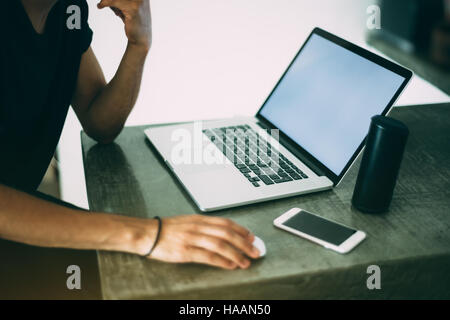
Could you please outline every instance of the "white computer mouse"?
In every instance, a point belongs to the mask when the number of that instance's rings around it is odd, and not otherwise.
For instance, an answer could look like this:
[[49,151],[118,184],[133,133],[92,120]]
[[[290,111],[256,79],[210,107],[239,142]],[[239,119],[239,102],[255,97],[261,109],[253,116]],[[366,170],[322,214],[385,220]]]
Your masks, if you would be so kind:
[[260,254],[259,258],[261,258],[265,256],[266,254],[266,248],[265,244],[262,239],[258,238],[260,237],[255,236],[253,243],[253,246],[257,248],[259,250]]

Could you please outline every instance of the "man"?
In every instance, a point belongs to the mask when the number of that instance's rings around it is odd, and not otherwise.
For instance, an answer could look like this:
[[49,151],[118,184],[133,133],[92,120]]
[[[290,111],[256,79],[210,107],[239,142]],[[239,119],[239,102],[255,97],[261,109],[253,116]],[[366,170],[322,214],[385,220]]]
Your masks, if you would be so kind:
[[[113,79],[107,84],[91,46],[92,32],[87,23],[88,11],[86,0],[9,0],[2,4],[5,15],[0,23],[2,29],[0,89],[0,238],[38,246],[83,249],[111,250],[146,255],[154,245],[157,237],[158,221],[93,212],[89,214],[68,205],[62,205],[41,196],[36,192],[57,145],[69,105],[73,107],[86,133],[100,143],[111,143],[121,131],[138,95],[145,60],[151,46],[151,21],[149,0],[101,0],[98,4],[98,9],[111,8],[124,24],[128,44],[120,65]],[[194,215],[163,219],[160,237],[149,258],[170,262],[191,262],[202,263],[229,269],[250,267],[250,258],[258,258],[259,252],[251,245],[254,237],[248,230],[227,219]],[[67,20],[70,16],[68,7],[81,9],[81,26],[71,28]]]

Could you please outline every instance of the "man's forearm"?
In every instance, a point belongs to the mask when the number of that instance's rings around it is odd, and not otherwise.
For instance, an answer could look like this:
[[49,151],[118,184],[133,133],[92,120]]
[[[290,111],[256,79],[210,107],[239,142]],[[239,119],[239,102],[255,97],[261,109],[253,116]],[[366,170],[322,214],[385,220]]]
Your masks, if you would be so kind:
[[147,251],[155,236],[157,226],[155,221],[98,213],[87,213],[55,204],[5,186],[0,184],[0,238],[39,246],[81,249],[93,249],[118,251],[143,254]]
[[88,134],[100,141],[107,142],[111,141],[119,134],[123,127],[127,118],[133,107],[136,101],[140,88],[145,61],[149,48],[145,46],[138,46],[129,43],[127,47],[119,67],[114,77],[98,94],[91,103],[88,113],[89,125],[85,128]]

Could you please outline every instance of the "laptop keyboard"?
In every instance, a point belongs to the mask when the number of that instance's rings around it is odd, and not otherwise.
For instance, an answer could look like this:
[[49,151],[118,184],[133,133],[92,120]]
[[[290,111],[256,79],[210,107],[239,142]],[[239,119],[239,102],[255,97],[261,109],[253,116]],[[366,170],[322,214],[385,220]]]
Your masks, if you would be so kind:
[[202,130],[203,132],[235,166],[248,181],[255,187],[259,187],[263,184],[267,185],[271,185],[309,178],[309,177],[283,155],[276,150],[263,138],[248,125],[241,125]]

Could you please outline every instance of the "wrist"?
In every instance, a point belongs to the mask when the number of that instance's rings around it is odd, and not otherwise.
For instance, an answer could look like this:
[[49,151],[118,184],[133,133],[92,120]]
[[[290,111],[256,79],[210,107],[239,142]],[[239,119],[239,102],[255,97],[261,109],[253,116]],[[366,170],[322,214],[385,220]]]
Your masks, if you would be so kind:
[[135,219],[127,222],[122,235],[123,242],[123,247],[120,251],[128,252],[134,254],[141,255],[145,255],[150,249],[154,242],[156,238],[158,226],[158,222],[153,219]]

